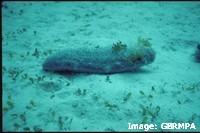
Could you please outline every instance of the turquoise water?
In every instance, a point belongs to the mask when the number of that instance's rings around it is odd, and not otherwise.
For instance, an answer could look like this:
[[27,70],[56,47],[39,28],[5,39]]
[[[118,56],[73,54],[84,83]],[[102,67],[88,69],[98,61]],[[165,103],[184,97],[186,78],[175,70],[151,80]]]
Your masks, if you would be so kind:
[[[200,131],[200,106],[199,102],[200,96],[200,69],[198,60],[194,59],[199,57],[198,46],[200,43],[200,3],[198,2],[2,2],[2,9],[2,124],[2,131],[132,131]],[[54,58],[44,67],[43,63],[50,57]],[[61,72],[54,71],[61,68],[65,70]],[[58,57],[53,55],[58,52]],[[45,71],[47,68],[52,71]],[[64,49],[64,54],[61,54]]]

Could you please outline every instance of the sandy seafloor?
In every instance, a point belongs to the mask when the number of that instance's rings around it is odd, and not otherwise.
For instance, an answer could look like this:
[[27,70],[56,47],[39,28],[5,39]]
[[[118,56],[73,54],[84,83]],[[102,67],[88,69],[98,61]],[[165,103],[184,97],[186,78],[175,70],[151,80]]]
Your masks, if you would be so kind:
[[[142,123],[157,124],[157,129],[149,131],[181,131],[177,129],[169,130],[161,128],[161,123],[194,123],[196,130],[182,129],[182,131],[200,131],[200,63],[195,62],[193,56],[196,46],[200,41],[200,2],[2,2],[2,91],[3,95],[2,100],[2,125],[3,131],[143,131],[145,130],[128,130],[128,123],[140,124]],[[52,54],[65,48],[77,48],[81,47],[90,48],[96,48],[107,47],[119,41],[119,40],[126,44],[136,43],[138,36],[150,39],[153,48],[156,52],[156,58],[153,63],[142,67],[137,71],[133,72],[110,74],[87,74],[81,73],[67,74],[68,73],[61,74],[42,71],[42,64],[47,57]]]

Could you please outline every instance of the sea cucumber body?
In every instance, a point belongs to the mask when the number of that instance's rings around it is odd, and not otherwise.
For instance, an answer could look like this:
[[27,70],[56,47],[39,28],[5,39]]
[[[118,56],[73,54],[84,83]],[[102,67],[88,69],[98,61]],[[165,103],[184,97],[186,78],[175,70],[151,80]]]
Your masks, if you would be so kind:
[[196,48],[195,56],[195,60],[198,62],[200,62],[200,44],[198,44]]
[[131,50],[127,49],[119,52],[114,51],[110,48],[102,47],[103,48],[86,49],[82,48],[74,49],[66,49],[58,52],[49,57],[44,61],[43,66],[43,70],[50,71],[69,71],[87,73],[98,73],[105,74],[112,73],[129,72],[134,70],[144,65],[146,65],[152,63],[155,59],[155,53],[152,48],[145,47],[141,49],[142,48],[133,48],[136,50],[140,50],[143,54],[144,55],[142,59],[140,59],[133,61],[133,62],[126,59],[130,54]]

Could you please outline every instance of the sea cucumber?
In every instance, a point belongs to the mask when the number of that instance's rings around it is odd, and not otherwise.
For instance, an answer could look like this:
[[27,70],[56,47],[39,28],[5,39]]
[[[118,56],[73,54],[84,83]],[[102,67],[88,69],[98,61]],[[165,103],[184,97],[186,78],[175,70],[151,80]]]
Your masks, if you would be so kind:
[[101,47],[90,49],[85,48],[67,49],[60,51],[48,57],[44,62],[42,66],[43,66],[43,70],[48,71],[68,71],[86,73],[91,73],[106,74],[113,73],[130,72],[142,66],[152,63],[155,59],[155,54],[154,50],[150,47],[141,46],[137,46],[132,48],[127,48],[120,51],[116,51],[109,47]]
[[198,44],[196,48],[195,54],[195,58],[196,62],[200,62],[200,44]]

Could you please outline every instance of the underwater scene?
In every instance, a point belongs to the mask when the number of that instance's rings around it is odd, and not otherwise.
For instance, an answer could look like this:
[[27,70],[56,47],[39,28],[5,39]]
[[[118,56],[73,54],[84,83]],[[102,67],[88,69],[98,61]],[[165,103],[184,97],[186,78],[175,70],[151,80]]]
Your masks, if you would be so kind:
[[200,132],[200,2],[127,2],[77,2],[56,2],[52,1],[30,2],[26,1],[8,2],[3,1],[2,4],[2,132],[36,132],[59,131],[92,131],[115,132],[119,131],[134,132],[142,132],[146,131],[151,132],[182,132]]

